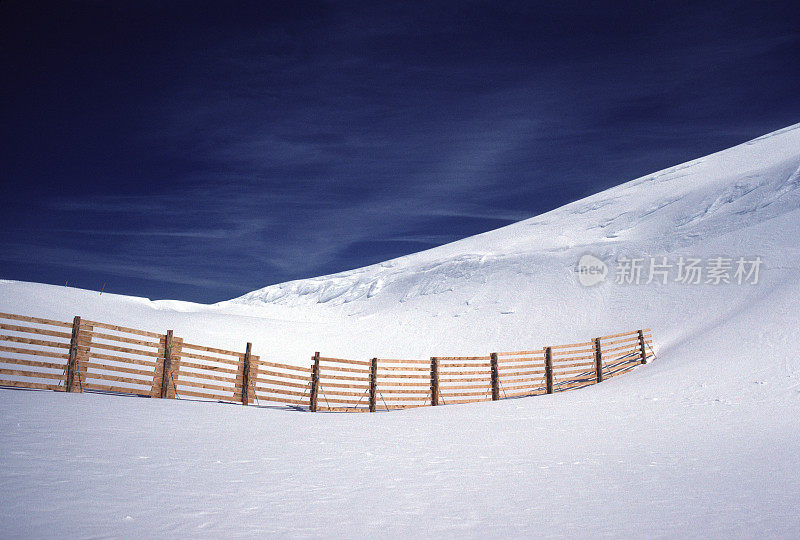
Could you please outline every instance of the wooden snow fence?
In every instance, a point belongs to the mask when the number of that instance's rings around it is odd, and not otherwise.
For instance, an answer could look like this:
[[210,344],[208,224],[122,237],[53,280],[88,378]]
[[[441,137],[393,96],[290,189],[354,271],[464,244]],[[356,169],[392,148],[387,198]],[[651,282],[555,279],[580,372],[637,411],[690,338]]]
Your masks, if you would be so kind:
[[534,350],[492,353],[486,356],[354,360],[314,355],[309,368],[265,360],[252,353],[251,343],[236,351],[189,343],[169,331],[163,334],[74,317],[72,323],[0,312],[0,386],[73,392],[91,391],[170,399],[185,398],[252,405],[271,403],[316,411],[341,412],[366,412],[487,401],[560,392],[582,388],[628,372],[654,357],[651,329],[646,329],[600,337],[587,342],[549,346]]

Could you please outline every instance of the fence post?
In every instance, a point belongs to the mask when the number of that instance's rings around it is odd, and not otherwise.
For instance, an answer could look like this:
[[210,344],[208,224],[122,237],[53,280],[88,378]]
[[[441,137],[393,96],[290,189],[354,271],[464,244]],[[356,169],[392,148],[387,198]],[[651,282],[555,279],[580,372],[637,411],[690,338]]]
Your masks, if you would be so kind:
[[546,394],[553,394],[553,375],[552,358],[552,354],[551,347],[545,347],[544,351],[545,355],[545,364],[546,386]]
[[492,400],[500,400],[499,385],[498,357],[497,353],[491,353],[491,361],[490,365],[491,369],[491,378],[492,396]]
[[438,359],[435,357],[431,357],[431,380],[430,384],[431,392],[431,405],[434,406],[438,405],[439,397],[439,388],[438,365]]
[[242,405],[248,405],[249,401],[250,371],[250,365],[252,342],[247,342],[246,349],[242,362]]
[[65,385],[67,392],[72,392],[73,390],[77,361],[78,347],[78,343],[80,332],[81,317],[75,315],[73,323],[67,367]]
[[172,351],[173,331],[168,329],[164,343],[164,355],[163,359],[160,394],[159,398],[167,398],[169,387],[169,382],[172,366]]
[[377,384],[377,358],[372,358],[370,368],[370,377],[369,400],[369,408],[370,412],[376,412]]
[[643,331],[638,329],[638,335],[639,343],[641,350],[641,364],[647,364],[647,358],[645,341],[643,335]]
[[595,357],[596,382],[599,383],[603,381],[602,362],[602,353],[601,349],[600,338],[599,337],[594,339]]
[[312,365],[311,380],[311,388],[309,404],[309,408],[311,412],[317,412],[317,404],[319,381],[319,371],[320,353],[316,351],[313,358],[314,364]]

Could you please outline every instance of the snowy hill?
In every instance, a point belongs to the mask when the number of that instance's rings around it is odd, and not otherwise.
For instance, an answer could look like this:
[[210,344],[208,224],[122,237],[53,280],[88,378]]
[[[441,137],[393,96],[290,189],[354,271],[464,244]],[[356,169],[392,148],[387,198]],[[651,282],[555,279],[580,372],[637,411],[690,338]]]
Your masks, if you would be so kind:
[[[339,274],[275,285],[211,306],[134,298],[21,282],[0,282],[0,310],[66,320],[76,315],[152,330],[233,349],[250,340],[262,358],[306,365],[314,351],[349,358],[476,354],[536,347],[651,326],[659,359],[631,374],[584,390],[544,397],[374,415],[316,415],[218,405],[47,393],[0,391],[3,507],[0,519],[9,533],[42,535],[64,519],[38,509],[30,520],[26,501],[69,510],[74,534],[151,534],[347,536],[382,535],[607,535],[798,536],[800,526],[795,517],[800,498],[800,339],[800,123],[730,149],[632,181],[523,222],[420,253]],[[587,288],[579,283],[578,260],[589,253],[608,266],[606,280]],[[143,485],[132,495],[111,480],[120,466]],[[693,260],[702,273],[697,284],[684,266]],[[106,505],[90,509],[87,499],[102,493]],[[65,485],[38,487],[66,472]],[[77,485],[86,486],[73,503],[66,494]],[[638,285],[629,269],[630,264],[643,265]],[[39,449],[44,437],[54,442],[48,453]],[[178,469],[182,484],[167,480]]]

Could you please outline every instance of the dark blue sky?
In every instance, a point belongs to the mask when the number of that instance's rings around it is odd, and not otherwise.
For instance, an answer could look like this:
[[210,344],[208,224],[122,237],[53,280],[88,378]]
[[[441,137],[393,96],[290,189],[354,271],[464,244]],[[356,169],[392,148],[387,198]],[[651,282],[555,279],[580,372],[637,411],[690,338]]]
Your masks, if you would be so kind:
[[800,121],[800,9],[795,2],[455,2],[385,3],[114,1],[49,2],[2,0],[0,4],[0,92],[2,203],[0,215],[0,277],[100,289],[118,293],[209,302],[230,298],[269,284],[343,270],[418,251],[520,220],[636,177],[722,149]]

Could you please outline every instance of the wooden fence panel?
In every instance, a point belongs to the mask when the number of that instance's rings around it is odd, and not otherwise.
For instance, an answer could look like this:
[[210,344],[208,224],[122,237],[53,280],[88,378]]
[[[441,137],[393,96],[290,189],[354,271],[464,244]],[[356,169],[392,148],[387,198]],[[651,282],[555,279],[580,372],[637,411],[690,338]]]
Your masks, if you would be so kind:
[[577,389],[596,383],[595,342],[578,343],[551,347],[553,371],[553,392],[559,392]]
[[[652,345],[652,332],[648,329],[642,331],[642,337],[640,341],[640,333],[636,331],[599,338],[602,346],[603,379],[610,378],[629,372],[641,364],[643,359],[653,358]],[[641,349],[644,344],[644,350]]]
[[439,404],[447,404],[468,403],[492,400],[492,382],[491,355],[475,357],[436,357],[438,361]]
[[78,360],[79,385],[81,389],[129,394],[143,396],[151,396],[155,378],[160,375],[157,366],[159,358],[163,356],[163,336],[135,329],[95,321],[81,320],[81,327]]
[[[239,367],[244,357],[244,351],[233,351],[183,342],[179,351],[173,353],[173,363],[179,362],[174,388],[178,397],[189,397],[204,400],[208,400],[232,402],[241,402],[241,386],[242,380]],[[237,396],[237,387],[239,391]]]
[[65,390],[67,364],[69,359],[72,324],[64,322],[12,314],[0,313],[0,386],[23,388],[43,389],[61,391]]
[[269,402],[284,405],[305,408],[309,406],[311,375],[311,368],[303,367],[261,360],[258,356],[251,356],[251,378],[254,397],[250,402],[255,402],[259,404]]
[[351,412],[369,412],[369,398],[371,361],[352,360],[319,356],[319,386],[317,398],[317,410],[322,411]]
[[376,408],[385,410],[402,409],[431,405],[430,360],[377,359],[376,390]]
[[546,384],[545,361],[543,350],[533,351],[506,352],[496,353],[498,357],[498,381],[501,398],[538,395],[546,393]]

